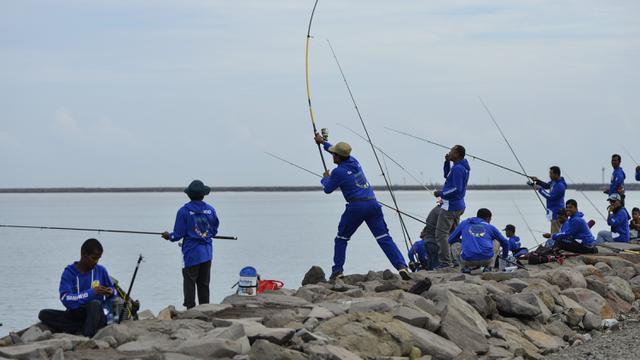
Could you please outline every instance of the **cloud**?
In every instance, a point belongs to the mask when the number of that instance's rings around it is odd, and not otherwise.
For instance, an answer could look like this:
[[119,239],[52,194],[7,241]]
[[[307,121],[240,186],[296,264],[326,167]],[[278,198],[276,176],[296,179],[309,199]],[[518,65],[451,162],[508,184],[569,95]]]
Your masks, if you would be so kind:
[[94,120],[84,118],[80,119],[62,106],[56,113],[53,122],[54,129],[67,140],[71,140],[79,142],[88,142],[105,145],[116,144],[120,145],[125,144],[134,144],[135,137],[128,129],[117,126],[109,117],[102,116]]

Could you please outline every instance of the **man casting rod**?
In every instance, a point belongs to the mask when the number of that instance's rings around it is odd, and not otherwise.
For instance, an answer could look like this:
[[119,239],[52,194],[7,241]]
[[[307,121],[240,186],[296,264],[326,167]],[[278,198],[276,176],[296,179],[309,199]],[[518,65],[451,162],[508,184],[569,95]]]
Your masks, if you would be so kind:
[[[8,225],[0,224],[0,227],[9,228],[37,229],[44,230],[60,230],[79,231],[94,232],[117,233],[133,234],[156,235],[162,235],[162,232],[148,232],[144,231],[122,230],[107,229],[87,228],[59,227],[47,226],[40,226],[18,225]],[[232,240],[237,240],[237,237],[233,236],[214,236],[213,238],[217,239]]]

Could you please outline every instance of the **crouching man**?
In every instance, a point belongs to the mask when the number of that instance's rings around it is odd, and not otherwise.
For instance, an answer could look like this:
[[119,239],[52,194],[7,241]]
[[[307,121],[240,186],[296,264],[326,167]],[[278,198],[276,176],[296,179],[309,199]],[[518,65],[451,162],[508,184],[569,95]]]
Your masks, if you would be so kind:
[[477,216],[462,221],[448,238],[448,243],[452,244],[460,241],[462,250],[460,256],[460,262],[463,273],[468,273],[475,268],[484,267],[483,271],[488,272],[492,270],[491,266],[495,263],[499,247],[502,248],[502,258],[507,258],[509,249],[509,242],[496,227],[490,224],[492,216],[491,211],[485,208],[480,208],[477,213]]
[[79,333],[88,337],[93,337],[98,330],[106,325],[107,321],[106,315],[109,311],[107,307],[108,303],[113,297],[115,293],[115,289],[105,268],[97,263],[103,254],[103,248],[98,240],[92,238],[85,241],[82,246],[80,260],[68,265],[62,273],[59,289],[60,300],[65,307],[66,311],[46,309],[39,312],[40,321],[55,331],[73,334]]

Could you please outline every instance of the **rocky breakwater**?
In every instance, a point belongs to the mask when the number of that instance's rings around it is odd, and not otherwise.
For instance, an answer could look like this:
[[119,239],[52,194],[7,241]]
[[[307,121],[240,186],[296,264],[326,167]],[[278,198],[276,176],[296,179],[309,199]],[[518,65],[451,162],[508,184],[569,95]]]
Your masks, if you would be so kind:
[[[141,320],[103,327],[93,338],[64,334],[54,334],[39,324],[0,340],[0,358],[23,359],[310,359],[538,359],[568,347],[588,342],[592,336],[624,326],[624,319],[640,310],[640,256],[620,256],[583,256],[569,259],[562,265],[556,263],[533,266],[511,273],[459,274],[455,270],[412,273],[413,281],[404,281],[390,271],[348,275],[334,282],[327,282],[321,268],[314,267],[305,275],[303,286],[296,290],[285,289],[252,297],[229,296],[220,304],[202,305],[186,311],[177,311],[170,306],[155,316],[147,311],[141,313]],[[424,284],[426,279],[433,285],[426,291],[408,292],[415,284]]]

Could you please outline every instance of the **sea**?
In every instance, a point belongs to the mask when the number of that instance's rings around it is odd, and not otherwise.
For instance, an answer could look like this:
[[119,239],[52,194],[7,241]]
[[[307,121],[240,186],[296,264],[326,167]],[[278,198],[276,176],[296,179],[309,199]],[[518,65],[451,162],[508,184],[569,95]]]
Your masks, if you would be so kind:
[[[139,254],[144,257],[133,286],[131,297],[140,301],[142,309],[150,309],[154,314],[171,304],[182,310],[182,256],[178,244],[164,240],[158,235],[143,235],[96,232],[0,228],[0,336],[36,324],[39,310],[46,308],[63,309],[58,294],[60,277],[65,266],[79,259],[80,247],[84,240],[95,237],[103,244],[104,252],[100,262],[126,289],[130,283]],[[215,240],[211,282],[212,301],[217,303],[235,292],[233,288],[243,267],[254,266],[263,279],[282,280],[287,288],[298,288],[306,272],[313,265],[321,266],[328,275],[332,264],[333,241],[344,205],[340,192],[328,195],[320,191],[314,192],[227,192],[213,193],[205,199],[216,208],[220,219],[219,235],[237,236],[238,240]],[[111,229],[159,232],[172,230],[177,210],[189,200],[181,193],[39,193],[35,194],[0,194],[0,224]],[[493,214],[492,223],[501,229],[508,224],[514,224],[524,246],[532,247],[544,240],[541,235],[549,228],[542,205],[532,191],[518,190],[476,190],[467,192],[467,208],[463,218],[474,216],[479,207],[489,208]],[[387,269],[391,266],[364,223],[349,242],[345,273],[363,273]],[[596,220],[594,233],[608,227],[587,198],[606,215],[606,196],[599,192],[567,192],[566,198],[575,198],[586,218]],[[424,219],[435,203],[433,195],[426,191],[397,191],[396,197],[401,210]],[[397,215],[393,210],[384,209],[385,218],[396,243],[405,255],[408,241],[403,238]],[[405,219],[412,241],[416,241],[423,225],[415,220]],[[378,191],[378,199],[392,205],[392,200],[386,192]],[[640,199],[640,192],[628,192],[627,199]]]

